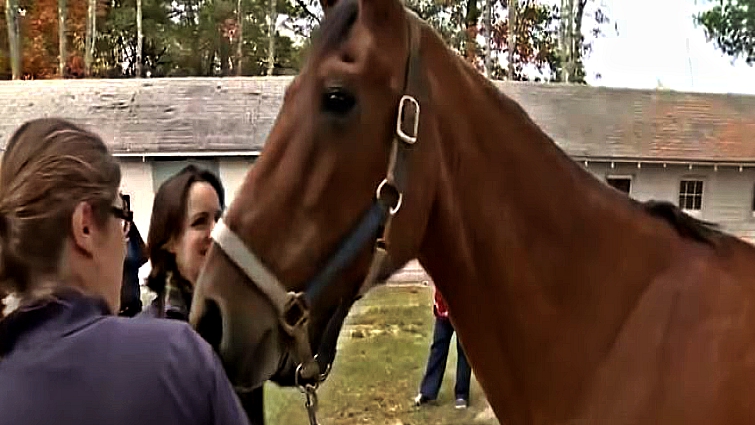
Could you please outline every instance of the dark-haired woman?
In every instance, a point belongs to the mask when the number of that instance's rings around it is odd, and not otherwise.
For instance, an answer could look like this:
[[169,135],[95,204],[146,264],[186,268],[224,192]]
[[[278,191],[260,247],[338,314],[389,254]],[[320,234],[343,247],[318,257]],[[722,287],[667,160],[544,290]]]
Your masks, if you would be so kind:
[[[164,182],[159,188],[154,201],[147,243],[152,270],[147,280],[147,287],[157,295],[143,314],[155,317],[188,321],[194,289],[199,273],[212,242],[211,233],[224,208],[224,188],[215,174],[208,170],[192,165],[188,165]],[[263,387],[240,396],[252,424],[264,424],[263,397]]]
[[171,318],[187,321],[194,287],[207,252],[211,244],[211,233],[224,208],[224,189],[219,179],[210,171],[192,165],[188,165],[164,182],[158,190],[154,199],[147,243],[151,269],[146,285],[157,296],[145,310],[145,314],[155,317]]

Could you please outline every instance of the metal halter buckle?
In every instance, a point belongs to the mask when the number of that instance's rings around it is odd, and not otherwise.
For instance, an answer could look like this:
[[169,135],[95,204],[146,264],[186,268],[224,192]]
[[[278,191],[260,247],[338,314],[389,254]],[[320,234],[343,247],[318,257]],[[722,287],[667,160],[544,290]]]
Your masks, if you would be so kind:
[[[417,142],[420,111],[420,106],[417,100],[413,97],[409,95],[403,95],[400,100],[396,126],[396,132],[399,138],[404,142],[411,145]],[[404,108],[407,103],[411,103],[415,110],[412,128],[412,135],[408,135],[404,130],[402,124],[403,124]]]

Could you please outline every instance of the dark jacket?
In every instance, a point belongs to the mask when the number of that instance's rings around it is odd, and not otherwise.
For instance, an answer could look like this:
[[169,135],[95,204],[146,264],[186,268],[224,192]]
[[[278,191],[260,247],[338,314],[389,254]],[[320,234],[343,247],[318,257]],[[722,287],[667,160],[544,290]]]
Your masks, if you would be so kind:
[[173,320],[138,319],[118,317],[108,314],[104,303],[72,291],[62,291],[55,296],[15,311],[0,322],[0,425],[103,425],[139,425],[248,424],[247,419],[213,349],[184,322]]
[[128,236],[129,238],[127,245],[127,254],[124,262],[121,292],[121,300],[120,315],[128,317],[133,317],[142,310],[141,291],[138,274],[139,270],[148,260],[144,242],[135,224],[131,223]]

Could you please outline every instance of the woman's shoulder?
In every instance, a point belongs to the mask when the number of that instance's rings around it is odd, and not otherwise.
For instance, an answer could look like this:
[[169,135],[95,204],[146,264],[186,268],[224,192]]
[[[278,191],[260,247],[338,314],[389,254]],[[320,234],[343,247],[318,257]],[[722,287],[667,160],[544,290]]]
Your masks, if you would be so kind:
[[133,348],[124,349],[130,352],[131,356],[148,358],[149,375],[157,377],[159,386],[167,386],[166,391],[174,394],[176,406],[194,405],[198,408],[209,401],[213,407],[209,413],[218,424],[246,424],[246,418],[223,368],[221,361],[211,346],[186,321],[167,319],[158,319],[145,316],[132,318],[111,317],[113,331],[122,335],[125,343]]
[[172,320],[153,317],[150,309],[145,309],[143,312],[132,318],[118,317],[113,317],[109,319],[111,331],[117,334],[121,334],[123,338],[127,339],[129,344],[150,344],[160,342],[150,347],[157,350],[167,350],[178,349],[182,351],[189,346],[195,346],[200,350],[211,352],[211,348],[203,338],[184,320]]

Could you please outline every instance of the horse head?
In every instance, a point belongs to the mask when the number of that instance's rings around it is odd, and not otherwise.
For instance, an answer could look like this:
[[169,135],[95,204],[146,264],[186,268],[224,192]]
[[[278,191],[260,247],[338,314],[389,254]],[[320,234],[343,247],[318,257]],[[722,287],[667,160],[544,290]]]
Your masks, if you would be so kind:
[[197,285],[190,321],[205,338],[214,342],[224,362],[228,376],[238,388],[255,388],[270,379],[284,386],[314,387],[324,379],[334,358],[337,336],[352,304],[375,283],[379,283],[416,256],[424,237],[434,198],[439,150],[433,143],[427,72],[422,64],[426,40],[442,48],[442,41],[398,0],[322,0],[325,16],[304,68],[287,89],[284,102],[263,150],[213,234],[214,242]]

